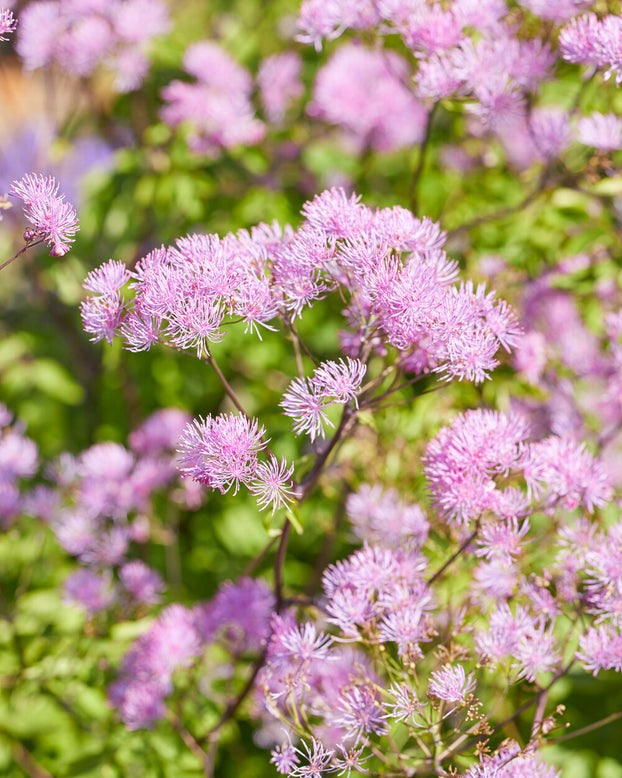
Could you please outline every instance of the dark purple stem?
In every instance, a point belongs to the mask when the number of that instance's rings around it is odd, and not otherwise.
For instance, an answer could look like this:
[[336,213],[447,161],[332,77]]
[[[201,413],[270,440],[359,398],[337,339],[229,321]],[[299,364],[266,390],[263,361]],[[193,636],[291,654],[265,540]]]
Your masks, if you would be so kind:
[[36,246],[43,242],[43,238],[33,242],[27,243],[15,254],[8,260],[1,265],[0,266],[0,270],[2,270],[30,248]]

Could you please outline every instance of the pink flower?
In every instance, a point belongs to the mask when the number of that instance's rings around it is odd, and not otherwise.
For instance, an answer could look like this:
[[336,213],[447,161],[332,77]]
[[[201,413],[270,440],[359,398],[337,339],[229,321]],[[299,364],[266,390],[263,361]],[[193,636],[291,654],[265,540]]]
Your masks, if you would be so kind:
[[92,335],[91,341],[98,342],[104,338],[110,344],[119,333],[120,328],[124,321],[125,300],[116,292],[111,294],[106,294],[99,297],[89,297],[80,304],[80,311],[84,330]]
[[158,573],[148,567],[141,560],[134,560],[123,565],[119,572],[119,577],[125,589],[136,601],[149,604],[160,602],[160,594],[165,589],[165,585]]
[[608,670],[612,669],[622,673],[622,635],[619,628],[615,629],[606,624],[598,627],[589,627],[586,633],[579,637],[579,646],[580,650],[576,652],[576,658],[583,663],[584,668],[596,676],[600,670]]
[[188,143],[193,151],[215,157],[219,155],[222,148],[229,148],[241,145],[253,145],[263,138],[265,131],[263,123],[256,119],[250,99],[252,80],[250,74],[233,60],[228,53],[215,43],[204,41],[194,44],[187,49],[184,59],[184,66],[187,72],[196,77],[196,83],[175,80],[163,89],[162,94],[166,104],[161,111],[161,118],[175,128],[186,121],[192,128]]
[[131,276],[124,263],[112,259],[88,273],[83,283],[83,287],[88,290],[100,294],[113,294],[116,292],[130,280]]
[[352,400],[357,406],[356,395],[359,390],[367,368],[360,360],[347,357],[345,361],[341,358],[338,362],[330,361],[323,362],[315,371],[312,379],[315,387],[324,394],[333,398],[333,402],[346,403]]
[[372,734],[381,735],[389,731],[386,721],[386,714],[384,705],[378,698],[378,692],[370,683],[343,690],[339,700],[339,708],[334,717],[334,723],[345,729],[348,737],[356,737],[355,745],[366,735]]
[[292,475],[294,470],[294,465],[289,466],[283,457],[280,464],[275,457],[271,456],[270,461],[258,463],[255,474],[255,480],[249,487],[252,494],[256,495],[258,507],[262,510],[271,505],[273,514],[278,508],[287,503],[293,501]]
[[578,140],[585,145],[593,147],[601,151],[613,151],[622,148],[622,119],[613,113],[605,114],[594,112],[590,116],[579,119],[576,126]]
[[69,203],[65,202],[63,195],[58,195],[59,186],[54,178],[29,174],[18,181],[14,181],[9,192],[23,200],[25,207],[25,215],[35,229],[25,232],[25,238],[28,242],[41,240],[47,242],[52,248],[50,256],[62,256],[69,251],[70,245],[74,240],[74,236],[80,227],[75,210]]
[[254,419],[232,414],[224,415],[214,417],[209,415],[204,419],[200,417],[187,426],[180,440],[180,469],[184,475],[188,475],[205,484],[226,494],[233,485],[236,494],[241,483],[249,486],[255,477],[257,468],[257,453],[268,445],[263,439],[266,430]]
[[300,79],[302,61],[299,55],[293,51],[289,51],[267,57],[261,64],[257,76],[257,81],[265,114],[271,122],[281,122],[285,116],[286,110],[291,103],[301,97],[304,91],[304,87]]
[[326,403],[317,391],[310,380],[306,378],[302,379],[293,379],[280,404],[284,414],[294,419],[293,430],[297,436],[303,432],[308,433],[312,443],[318,435],[325,437],[324,424],[334,426],[325,414]]
[[537,108],[532,111],[529,123],[533,142],[542,156],[547,160],[555,158],[568,147],[571,141],[571,134],[568,114],[560,109],[552,107],[550,108]]
[[191,420],[186,412],[176,408],[166,408],[155,412],[142,423],[140,427],[132,432],[128,438],[129,446],[136,452],[143,455],[150,454],[159,454],[164,451],[175,449],[178,440],[184,429]]
[[346,404],[353,400],[357,405],[356,396],[367,368],[358,360],[347,357],[347,362],[326,361],[315,370],[312,378],[293,379],[280,404],[285,414],[295,420],[293,429],[297,435],[306,431],[313,442],[317,435],[324,436],[324,423],[334,427],[324,411],[334,404]]
[[566,21],[592,5],[591,0],[554,0],[551,2],[548,0],[519,0],[521,5],[543,19],[551,20],[556,24]]
[[82,608],[90,615],[105,609],[111,605],[116,597],[109,574],[98,574],[86,569],[81,569],[72,574],[66,579],[64,587],[64,601],[69,604],[77,605]]
[[277,772],[286,775],[290,775],[295,766],[299,764],[299,760],[296,749],[290,743],[282,746],[276,746],[271,752],[270,762],[275,765]]
[[554,670],[559,662],[560,656],[555,639],[550,628],[546,628],[542,623],[533,629],[527,631],[521,636],[515,651],[515,656],[518,661],[512,666],[519,669],[519,676],[533,682],[540,673]]
[[453,702],[464,704],[468,696],[472,693],[475,688],[476,684],[472,674],[466,675],[464,667],[460,665],[446,666],[442,670],[431,673],[431,680],[429,684],[429,694],[447,702]]
[[412,722],[416,724],[414,717],[423,707],[423,703],[418,700],[417,695],[414,689],[410,688],[405,684],[399,684],[393,683],[388,690],[393,697],[395,701],[391,706],[391,712],[390,716],[397,721]]
[[169,29],[168,8],[163,0],[112,0],[108,2],[74,2],[48,0],[26,4],[20,15],[20,33],[16,46],[27,70],[58,65],[67,72],[87,78],[103,63],[115,75],[115,85],[118,91],[129,91],[139,87],[150,66],[144,51],[154,36],[164,33]]
[[0,41],[5,41],[9,39],[5,35],[14,32],[17,26],[17,21],[14,17],[12,11],[8,9],[2,9],[0,12]]
[[[351,43],[340,47],[318,73],[313,92],[313,99],[306,110],[310,115],[343,128],[359,149],[370,147],[379,151],[390,151],[411,146],[421,141],[424,134],[427,112],[404,84],[410,77],[406,61],[393,51],[374,51]],[[356,78],[352,79],[352,73],[356,73]]]
[[272,637],[269,648],[268,656],[272,663],[285,663],[291,660],[301,664],[307,664],[314,660],[320,660],[325,661],[330,658],[330,646],[333,638],[321,632],[318,634],[314,624],[308,622],[301,626],[294,624],[276,614],[272,620]]
[[300,42],[314,45],[317,51],[321,50],[323,39],[333,40],[341,35],[347,28],[358,29],[367,29],[381,21],[375,0],[303,0],[299,11],[298,24],[300,32],[295,38]]

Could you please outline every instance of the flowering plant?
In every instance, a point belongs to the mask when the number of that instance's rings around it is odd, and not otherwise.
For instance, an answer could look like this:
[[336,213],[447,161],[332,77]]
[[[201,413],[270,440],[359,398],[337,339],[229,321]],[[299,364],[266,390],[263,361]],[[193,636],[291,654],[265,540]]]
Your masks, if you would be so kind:
[[[620,15],[588,2],[411,2],[407,0],[292,0],[249,21],[245,2],[209,11],[134,0],[54,0],[0,13],[0,39],[14,48],[33,78],[45,67],[53,86],[53,131],[14,174],[7,155],[0,177],[31,225],[0,267],[10,289],[0,354],[0,544],[3,623],[0,632],[0,674],[11,699],[0,711],[0,760],[29,775],[352,775],[547,778],[573,773],[574,742],[588,742],[596,774],[622,769],[622,758],[607,735],[622,715],[615,700],[622,670],[622,521],[619,510],[622,435],[619,242],[621,117]],[[4,219],[7,244],[23,230],[16,207]],[[29,250],[43,242],[58,261],[44,261]],[[585,704],[585,688],[607,696],[602,705]],[[243,24],[250,30],[247,52],[239,44]],[[69,108],[56,95],[74,91]],[[47,327],[30,320],[40,310]]]

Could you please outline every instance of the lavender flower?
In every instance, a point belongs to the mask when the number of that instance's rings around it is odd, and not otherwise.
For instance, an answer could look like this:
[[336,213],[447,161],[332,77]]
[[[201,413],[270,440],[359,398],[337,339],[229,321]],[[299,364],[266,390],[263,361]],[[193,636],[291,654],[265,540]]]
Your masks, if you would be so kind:
[[596,64],[598,60],[597,49],[597,40],[600,28],[600,22],[595,14],[591,13],[571,21],[561,30],[559,37],[559,44],[563,58],[570,62],[577,63],[591,63]]
[[365,540],[372,544],[382,544],[397,548],[404,545],[420,548],[427,537],[429,524],[421,508],[416,504],[409,504],[401,501],[394,490],[383,491],[380,485],[363,484],[356,493],[350,494],[347,499],[346,510],[355,533],[361,540]]
[[244,577],[235,583],[225,582],[219,589],[213,600],[195,606],[193,612],[196,628],[202,640],[206,642],[219,642],[235,656],[248,652],[258,652],[270,634],[270,624],[275,604],[274,595],[266,582],[260,579],[256,580]]
[[[19,427],[15,426],[5,430],[0,439],[0,482],[14,481],[18,478],[31,478],[38,468],[38,449],[34,442],[23,434]],[[0,410],[6,410],[3,405]]]
[[586,450],[585,445],[568,438],[551,437],[531,445],[523,460],[525,479],[529,488],[537,495],[544,493],[547,498],[547,503],[550,507],[559,501],[566,509],[571,510],[581,504],[592,513],[596,507],[602,507],[610,500],[612,492],[609,479],[600,462]]
[[305,741],[302,741],[303,749],[296,749],[297,754],[305,760],[305,764],[295,766],[289,774],[293,778],[322,778],[325,770],[329,767],[333,751],[328,749],[319,741],[313,738],[311,749]]
[[340,743],[336,745],[341,753],[341,756],[333,755],[333,771],[339,776],[349,777],[353,770],[357,775],[368,771],[363,765],[370,755],[364,755],[364,745],[358,748],[355,746],[346,748]]
[[258,507],[262,510],[272,505],[272,514],[281,506],[293,501],[294,493],[291,476],[294,470],[294,465],[289,466],[283,457],[280,464],[272,455],[268,463],[258,462],[255,474],[255,481],[250,485],[249,489],[257,498]]
[[193,151],[215,157],[219,155],[221,149],[257,143],[263,138],[265,131],[264,124],[255,118],[250,100],[252,85],[250,74],[241,67],[217,44],[206,40],[189,46],[184,56],[184,68],[197,79],[196,84],[175,80],[162,90],[162,96],[166,104],[161,111],[162,120],[174,127],[186,122],[192,129],[187,143]]
[[622,148],[622,119],[613,113],[605,114],[594,112],[590,116],[579,119],[576,126],[577,132],[577,139],[582,143],[588,146],[592,146],[601,151],[613,151]]
[[552,107],[535,109],[531,114],[529,124],[533,140],[540,154],[547,160],[555,158],[568,147],[571,141],[571,134],[568,114],[560,109]]
[[163,701],[172,689],[172,674],[176,669],[190,666],[200,652],[201,645],[191,612],[179,605],[171,605],[164,610],[148,631],[138,639],[123,659],[120,678],[109,689],[110,702],[116,707],[129,729],[138,729],[150,726],[167,712]]
[[119,577],[123,586],[130,595],[138,602],[149,604],[157,603],[161,599],[160,594],[165,588],[164,583],[158,573],[148,567],[141,560],[134,560],[123,565],[119,572]]
[[429,694],[446,702],[464,704],[469,696],[475,688],[476,683],[471,673],[467,677],[463,665],[446,666],[442,670],[431,673],[431,679],[429,685]]
[[521,637],[516,648],[516,657],[518,661],[513,666],[519,668],[519,676],[533,682],[538,674],[554,670],[557,666],[561,657],[554,637],[551,628],[546,629],[544,624],[540,623],[535,629],[525,632]]
[[565,59],[571,62],[594,65],[600,68],[607,68],[604,75],[605,81],[615,74],[616,85],[622,84],[622,59],[620,55],[622,40],[622,21],[619,16],[608,14],[600,21],[595,14],[591,13],[573,20],[561,31],[559,40],[562,54]]
[[334,723],[343,728],[348,737],[355,737],[355,745],[366,736],[373,734],[379,735],[388,732],[389,728],[386,721],[387,717],[383,703],[379,699],[377,691],[370,685],[356,686],[348,690],[344,690],[341,696],[339,709],[334,717]]
[[303,0],[300,8],[297,22],[300,32],[296,38],[300,42],[314,45],[317,51],[321,50],[322,40],[333,40],[341,35],[346,28],[351,28],[361,30],[368,29],[380,21],[380,16],[375,3],[371,0]]
[[463,523],[477,517],[486,510],[497,512],[503,505],[507,492],[498,487],[493,476],[504,474],[519,467],[528,429],[526,422],[516,415],[508,416],[490,411],[468,411],[464,415],[457,417],[450,427],[443,428],[434,440],[428,444],[424,461],[426,474],[431,486],[435,501],[447,519]]
[[30,221],[34,229],[25,233],[25,239],[29,242],[33,240],[43,240],[53,249],[49,252],[51,256],[62,256],[69,251],[70,245],[74,240],[74,235],[78,230],[79,224],[76,213],[72,206],[64,200],[64,195],[58,195],[59,186],[54,178],[30,174],[17,181],[13,181],[10,192],[24,201],[26,218]]
[[[307,108],[309,115],[340,127],[345,130],[349,139],[361,150],[368,147],[381,151],[388,151],[410,146],[421,141],[425,129],[426,111],[404,85],[408,78],[408,66],[401,57],[392,51],[374,51],[350,43],[337,49],[328,62],[318,73],[314,87],[312,101]],[[357,72],[357,78],[352,81],[351,72]]]
[[399,685],[394,683],[390,686],[388,690],[394,701],[390,706],[391,710],[390,716],[396,721],[410,722],[416,725],[415,714],[419,714],[424,704],[418,700],[416,692],[404,684]]
[[576,658],[583,663],[584,668],[596,676],[600,670],[615,670],[622,673],[622,635],[619,629],[615,629],[607,625],[601,625],[597,627],[589,627],[586,633],[579,637],[579,650],[576,654]]
[[77,605],[83,609],[90,616],[109,607],[114,602],[115,594],[110,575],[99,574],[87,569],[81,569],[72,574],[65,580],[64,589],[64,599],[66,603]]
[[122,325],[125,320],[126,301],[118,292],[106,294],[99,297],[89,297],[80,303],[80,311],[84,330],[93,336],[89,339],[95,343],[105,339],[109,344],[118,336]]
[[367,369],[366,365],[357,360],[347,357],[345,361],[342,359],[337,362],[327,361],[323,363],[315,370],[312,380],[314,386],[320,393],[334,398],[334,402],[345,404],[353,400],[358,408],[356,397]]
[[308,622],[301,627],[292,624],[275,614],[272,621],[272,636],[268,653],[271,663],[279,664],[291,660],[302,666],[308,664],[313,660],[327,660],[330,655],[329,649],[333,638],[323,633],[318,634],[314,625]]
[[263,439],[266,430],[255,420],[231,414],[214,417],[210,415],[204,419],[200,417],[187,426],[180,440],[180,468],[183,474],[191,476],[202,483],[226,493],[233,486],[236,494],[241,482],[250,487],[257,472],[257,455],[267,444]]
[[534,754],[527,750],[523,752],[517,743],[510,741],[494,755],[481,755],[479,764],[473,765],[466,773],[464,778],[523,778],[527,776],[531,778],[560,778],[561,774]]
[[116,91],[130,91],[139,87],[149,68],[146,50],[153,38],[166,32],[170,26],[166,4],[160,0],[112,0],[106,3],[82,3],[48,0],[44,3],[30,1],[20,13],[20,33],[17,43],[17,51],[24,61],[25,69],[31,70],[56,64],[68,72],[84,78],[90,75],[102,64],[114,73]]
[[176,408],[166,408],[155,412],[138,428],[128,435],[128,443],[132,450],[141,455],[150,455],[159,454],[164,451],[172,451],[176,448],[177,442],[185,427],[190,423],[191,419],[186,412]]
[[117,292],[132,278],[130,273],[122,262],[111,259],[88,274],[83,283],[83,287],[89,291],[102,295],[113,295]]
[[276,746],[271,752],[270,762],[275,765],[277,772],[286,775],[291,775],[292,771],[299,763],[299,757],[296,749],[289,743],[282,746]]
[[295,420],[293,429],[297,435],[307,431],[312,441],[319,435],[324,437],[324,424],[334,426],[325,413],[328,408],[335,404],[346,404],[353,400],[356,405],[356,396],[366,371],[366,366],[359,361],[348,357],[347,361],[341,360],[337,362],[328,361],[321,364],[315,371],[311,378],[293,379],[280,404],[284,413]]
[[290,104],[302,96],[304,88],[300,78],[302,63],[300,56],[294,52],[290,51],[268,57],[261,63],[257,76],[257,82],[265,114],[270,121],[277,123],[283,121],[287,109]]
[[352,239],[359,235],[364,229],[369,227],[373,219],[373,212],[366,206],[360,202],[360,195],[353,194],[348,196],[342,188],[333,188],[317,195],[303,205],[302,213],[305,218],[313,227],[322,232],[340,238]]
[[563,22],[575,16],[592,5],[591,0],[555,0],[551,4],[542,0],[521,0],[520,4],[542,19],[550,20],[556,24]]

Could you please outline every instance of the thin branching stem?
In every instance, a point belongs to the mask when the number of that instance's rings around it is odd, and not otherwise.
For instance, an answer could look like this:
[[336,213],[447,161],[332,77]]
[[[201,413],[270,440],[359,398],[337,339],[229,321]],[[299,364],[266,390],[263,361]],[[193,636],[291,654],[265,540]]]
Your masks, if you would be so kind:
[[28,249],[40,244],[43,242],[43,238],[32,242],[27,243],[8,260],[3,263],[0,267],[0,271],[5,268],[20,256],[25,253]]
[[313,489],[320,475],[329,456],[344,434],[346,429],[353,418],[354,412],[347,406],[345,405],[339,425],[330,441],[326,446],[318,455],[315,464],[311,470],[302,481],[299,487],[299,496],[298,501],[300,505],[309,495]]
[[214,357],[211,354],[205,357],[205,361],[213,368],[223,387],[227,395],[238,411],[247,418],[249,418],[239,399],[218,365]]
[[562,736],[547,741],[547,745],[555,745],[561,742],[576,738],[607,725],[621,718],[622,718],[622,711],[616,711],[608,716],[579,729],[568,733]]
[[428,114],[426,123],[425,134],[421,144],[417,164],[413,172],[410,185],[409,197],[410,209],[413,213],[417,213],[418,207],[418,199],[419,195],[418,190],[420,181],[425,164],[427,152],[429,146],[431,135],[433,121],[439,106],[439,102],[435,102],[432,106]]
[[287,518],[283,527],[275,559],[274,570],[275,609],[277,613],[281,611],[283,607],[283,570],[289,537],[291,533],[291,529],[292,525],[290,520]]
[[532,191],[525,196],[522,201],[514,206],[505,207],[491,213],[483,215],[467,222],[449,231],[447,236],[448,240],[462,233],[491,222],[497,221],[520,212],[538,198],[546,189],[549,182],[549,170],[547,166],[541,175],[537,184]]
[[466,539],[457,550],[427,581],[427,585],[431,586],[445,571],[466,549],[471,544],[478,534],[479,528],[479,521],[478,519],[474,530]]

